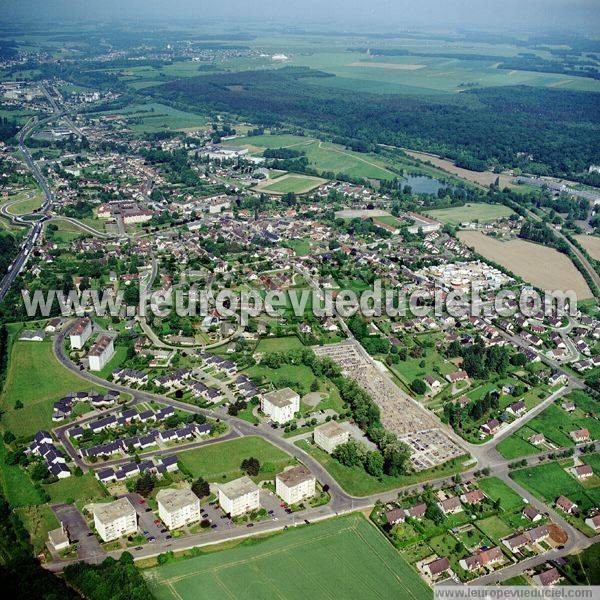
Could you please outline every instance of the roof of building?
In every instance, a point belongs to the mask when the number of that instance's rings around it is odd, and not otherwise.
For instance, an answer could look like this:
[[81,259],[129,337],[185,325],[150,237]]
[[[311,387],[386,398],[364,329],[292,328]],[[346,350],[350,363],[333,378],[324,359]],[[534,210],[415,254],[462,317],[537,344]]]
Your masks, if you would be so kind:
[[293,487],[308,480],[314,479],[314,476],[308,468],[303,465],[299,465],[283,471],[275,477],[287,487]]
[[243,476],[239,478],[224,484],[219,484],[219,490],[230,499],[234,499],[240,497],[258,490],[258,486],[247,476]]
[[50,542],[52,546],[56,547],[65,543],[69,544],[69,539],[62,526],[58,528],[48,532],[48,537]]
[[94,517],[104,524],[112,523],[116,519],[133,514],[135,514],[135,510],[128,498],[124,497],[112,502],[94,505],[93,511]]
[[288,387],[280,389],[264,394],[264,399],[270,403],[276,406],[281,407],[287,407],[296,399],[300,397],[295,391]]
[[199,498],[189,489],[179,489],[169,488],[167,489],[161,489],[156,495],[156,500],[169,512],[175,511],[193,504],[199,504]]
[[322,435],[328,438],[335,438],[341,435],[348,433],[346,429],[344,428],[337,422],[332,420],[332,421],[323,424],[313,430],[316,432],[317,431]]

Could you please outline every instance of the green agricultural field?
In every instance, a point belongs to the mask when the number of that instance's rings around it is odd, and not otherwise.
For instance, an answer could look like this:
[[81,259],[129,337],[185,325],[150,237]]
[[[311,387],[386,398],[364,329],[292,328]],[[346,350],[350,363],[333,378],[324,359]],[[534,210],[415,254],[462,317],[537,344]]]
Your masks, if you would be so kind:
[[256,480],[272,479],[287,466],[296,463],[293,458],[260,437],[249,436],[206,446],[179,454],[179,460],[184,469],[192,474],[194,478],[201,476],[208,481],[222,483],[244,475],[240,467],[243,458],[256,457],[263,467],[267,466],[267,470],[261,470]]
[[265,192],[273,194],[279,194],[283,195],[288,193],[303,194],[307,193],[326,183],[326,180],[315,177],[289,173],[274,180],[265,180],[256,186],[256,191]]
[[[11,353],[5,386],[0,397],[0,405],[5,412],[2,421],[4,428],[10,430],[17,436],[31,436],[40,429],[52,428],[52,411],[53,403],[68,392],[94,389],[101,392],[106,390],[91,385],[60,365],[54,356],[52,348],[52,341],[39,342],[15,341]],[[22,402],[23,407],[19,409],[15,408],[16,401]]]
[[206,124],[206,120],[203,116],[189,112],[178,110],[166,105],[159,103],[149,103],[147,104],[137,104],[106,114],[119,114],[123,116],[133,131],[141,134],[154,133],[167,130],[177,130],[192,129],[202,127]]
[[531,455],[538,453],[539,449],[515,433],[500,442],[496,448],[501,455],[508,460]]
[[233,548],[167,564],[144,572],[151,592],[159,600],[200,600],[220,597],[261,599],[282,598],[289,600],[312,598],[401,598],[409,600],[423,600],[431,598],[431,591],[409,564],[405,562],[378,530],[359,514],[353,514],[290,531],[261,540],[250,540]]
[[466,203],[465,206],[427,211],[428,216],[445,224],[458,225],[463,222],[471,222],[475,221],[484,222],[491,221],[500,218],[509,216],[514,213],[510,208],[499,204],[471,203]]

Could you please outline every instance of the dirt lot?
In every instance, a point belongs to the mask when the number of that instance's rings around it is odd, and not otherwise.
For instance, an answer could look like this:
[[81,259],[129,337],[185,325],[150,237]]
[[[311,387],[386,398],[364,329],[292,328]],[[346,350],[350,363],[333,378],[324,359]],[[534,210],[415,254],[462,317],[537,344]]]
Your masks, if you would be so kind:
[[600,260],[600,237],[585,235],[578,235],[574,237],[579,241],[579,242],[587,251],[591,257],[597,260]]
[[456,166],[452,161],[444,159],[432,154],[405,149],[403,150],[412,157],[425,162],[429,162],[435,166],[449,173],[453,174],[466,180],[486,187],[495,182],[498,176],[500,179],[500,184],[501,188],[507,187],[517,187],[511,181],[512,177],[502,174],[498,175],[489,171],[483,172],[472,171]]
[[592,298],[590,289],[582,276],[568,257],[553,249],[522,240],[513,240],[506,242],[502,242],[485,235],[478,231],[459,231],[458,236],[467,246],[472,247],[480,254],[500,264],[539,288],[547,290],[573,290],[577,295],[578,300]]

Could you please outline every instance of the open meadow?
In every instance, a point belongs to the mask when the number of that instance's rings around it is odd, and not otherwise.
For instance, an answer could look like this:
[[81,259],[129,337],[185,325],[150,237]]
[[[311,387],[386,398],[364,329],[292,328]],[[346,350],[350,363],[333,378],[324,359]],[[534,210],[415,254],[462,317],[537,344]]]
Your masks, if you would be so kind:
[[514,213],[510,208],[500,204],[471,203],[467,203],[463,206],[427,211],[426,215],[445,224],[456,225],[465,222],[485,222],[509,216]]
[[167,564],[144,572],[151,592],[157,600],[201,600],[221,597],[258,599],[285,598],[289,600],[312,598],[403,598],[409,600],[423,600],[431,597],[431,591],[407,562],[405,562],[379,531],[360,514],[354,514],[295,529],[263,539],[251,539],[231,549],[215,552],[207,551],[204,555]]
[[51,341],[36,342],[24,341],[16,341],[12,348],[5,386],[0,397],[0,406],[4,412],[3,425],[17,436],[31,436],[40,429],[48,429],[52,427],[53,403],[68,392],[94,389],[98,391],[106,391],[88,383],[60,365],[54,356]]
[[600,237],[596,236],[586,235],[577,235],[574,236],[577,240],[584,248],[589,254],[593,258],[600,261]]
[[505,243],[476,231],[468,230],[457,233],[460,240],[483,256],[501,265],[535,286],[545,290],[571,290],[576,293],[578,299],[586,299],[591,298],[592,294],[584,278],[567,256],[554,249],[516,238]]

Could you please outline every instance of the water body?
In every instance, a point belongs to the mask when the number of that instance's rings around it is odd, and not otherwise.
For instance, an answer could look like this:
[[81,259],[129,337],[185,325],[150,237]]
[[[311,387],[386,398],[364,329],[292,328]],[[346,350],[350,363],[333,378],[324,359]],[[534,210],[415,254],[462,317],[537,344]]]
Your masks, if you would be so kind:
[[445,187],[450,187],[434,178],[426,176],[409,175],[404,178],[402,184],[411,186],[413,192],[423,194],[437,194],[438,190]]

